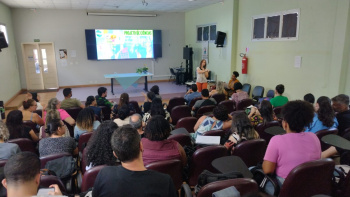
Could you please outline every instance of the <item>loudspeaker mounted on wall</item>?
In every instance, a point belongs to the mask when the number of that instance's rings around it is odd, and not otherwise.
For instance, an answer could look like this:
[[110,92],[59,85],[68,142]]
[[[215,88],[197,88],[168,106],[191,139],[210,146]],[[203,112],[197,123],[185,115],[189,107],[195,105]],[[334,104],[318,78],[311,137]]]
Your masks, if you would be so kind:
[[217,31],[217,35],[216,38],[215,43],[217,46],[218,47],[223,47],[225,40],[226,36],[226,33],[219,31]]

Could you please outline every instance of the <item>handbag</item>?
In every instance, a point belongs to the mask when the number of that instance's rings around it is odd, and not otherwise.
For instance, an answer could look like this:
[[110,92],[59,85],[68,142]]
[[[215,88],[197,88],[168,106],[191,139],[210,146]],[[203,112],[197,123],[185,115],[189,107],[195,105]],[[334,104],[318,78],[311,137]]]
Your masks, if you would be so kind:
[[49,170],[54,172],[58,178],[59,177],[60,179],[64,179],[72,176],[76,171],[76,162],[72,156],[63,156],[65,157],[58,158],[47,162],[45,166],[45,168]]

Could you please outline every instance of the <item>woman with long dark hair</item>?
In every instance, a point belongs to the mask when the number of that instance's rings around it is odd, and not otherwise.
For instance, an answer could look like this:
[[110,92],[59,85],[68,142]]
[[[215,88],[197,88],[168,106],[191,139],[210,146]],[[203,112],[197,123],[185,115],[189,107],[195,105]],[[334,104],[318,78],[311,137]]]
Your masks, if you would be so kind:
[[21,111],[17,110],[13,110],[7,115],[6,124],[10,134],[10,138],[8,139],[27,138],[34,141],[35,142],[39,141],[39,139],[35,133],[31,128],[27,127],[23,124],[23,115]]
[[196,83],[198,90],[199,93],[200,91],[201,93],[202,89],[207,89],[207,79],[209,75],[209,70],[207,68],[207,64],[205,59],[201,60],[199,67],[198,66],[196,70],[197,74],[197,78]]
[[261,123],[265,124],[271,121],[276,120],[276,118],[274,114],[272,106],[270,102],[266,100],[263,100],[260,105],[260,109],[256,108],[257,107],[252,107],[250,112],[248,116],[253,126],[257,126],[260,122]]
[[150,111],[144,114],[143,118],[143,122],[146,123],[151,117],[152,116],[157,115],[161,115],[167,120],[171,123],[171,120],[170,113],[163,108],[162,100],[158,98],[154,98],[152,101],[151,107]]
[[127,93],[123,93],[120,95],[119,102],[118,104],[114,106],[113,111],[114,114],[118,114],[118,110],[124,105],[126,105],[129,109],[129,111],[135,111],[135,110],[133,106],[129,101],[129,95]]
[[335,116],[335,114],[333,109],[331,105],[331,101],[328,97],[324,96],[322,96],[317,99],[316,105],[315,103],[315,111],[316,111],[314,116],[313,121],[309,126],[305,128],[305,132],[312,132],[314,133],[320,130],[333,128],[337,128],[338,126],[338,122]]

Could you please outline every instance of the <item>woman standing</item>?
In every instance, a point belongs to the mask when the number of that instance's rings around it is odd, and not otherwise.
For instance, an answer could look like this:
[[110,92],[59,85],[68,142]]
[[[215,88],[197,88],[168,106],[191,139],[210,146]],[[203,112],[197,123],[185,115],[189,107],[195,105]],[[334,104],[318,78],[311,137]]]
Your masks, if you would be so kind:
[[206,60],[204,59],[200,62],[200,66],[198,67],[197,68],[197,78],[196,83],[198,90],[199,93],[200,91],[201,93],[202,89],[207,89],[207,79],[209,75],[209,71],[210,70],[206,69],[206,65],[207,67]]

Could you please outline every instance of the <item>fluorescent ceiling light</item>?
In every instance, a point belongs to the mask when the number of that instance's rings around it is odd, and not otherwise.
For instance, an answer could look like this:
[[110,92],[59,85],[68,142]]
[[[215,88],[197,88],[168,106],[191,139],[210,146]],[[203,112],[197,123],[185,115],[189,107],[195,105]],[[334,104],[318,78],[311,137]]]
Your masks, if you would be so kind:
[[155,17],[158,15],[156,14],[145,14],[129,13],[106,13],[100,12],[102,13],[96,12],[87,12],[88,17],[89,15],[94,16],[122,16],[139,17]]

